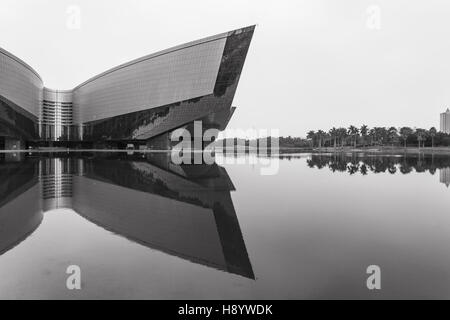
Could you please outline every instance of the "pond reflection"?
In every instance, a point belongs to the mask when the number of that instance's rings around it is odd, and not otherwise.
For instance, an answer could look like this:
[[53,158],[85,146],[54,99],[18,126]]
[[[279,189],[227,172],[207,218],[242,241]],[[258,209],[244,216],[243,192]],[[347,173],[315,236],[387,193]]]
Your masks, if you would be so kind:
[[216,164],[212,165],[179,166],[171,163],[166,153],[153,154],[99,153],[55,153],[49,154],[38,153],[34,154],[5,154],[0,162],[0,254],[4,254],[19,244],[37,229],[45,217],[45,212],[60,208],[72,209],[87,220],[129,240],[170,255],[252,279],[255,278],[230,194],[235,188],[225,169]]
[[[303,154],[261,157],[255,164],[248,154],[226,160],[217,155],[217,165],[173,165],[165,153],[87,152],[48,154],[7,154],[0,162],[0,298],[124,299],[301,299],[324,298],[449,298],[450,239],[449,190],[444,185],[449,183],[450,157],[442,155]],[[83,273],[83,289],[77,292],[66,289],[66,267],[73,264],[79,265]],[[366,289],[367,268],[375,264],[382,269],[382,290],[376,292]],[[280,169],[274,175],[262,175],[260,171],[273,163]]]
[[307,167],[321,169],[327,168],[332,172],[346,172],[350,175],[358,174],[365,175],[371,173],[376,174],[380,173],[397,174],[408,174],[413,172],[420,173],[427,173],[434,175],[439,171],[440,182],[444,184],[448,187],[450,184],[450,157],[444,155],[422,154],[394,155],[373,156],[365,154],[356,153],[350,154],[340,153],[342,154],[312,154],[307,161]]

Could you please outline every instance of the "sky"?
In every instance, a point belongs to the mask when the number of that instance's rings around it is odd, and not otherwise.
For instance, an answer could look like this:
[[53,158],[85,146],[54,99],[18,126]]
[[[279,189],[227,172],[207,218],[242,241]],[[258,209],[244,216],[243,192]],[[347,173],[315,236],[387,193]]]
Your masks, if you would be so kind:
[[[234,129],[279,130],[280,135],[305,136],[307,131],[348,125],[432,127],[439,127],[439,116],[450,104],[450,1],[442,0],[280,0],[276,1],[256,0],[178,0],[0,0],[0,46],[19,57],[33,67],[43,77],[45,86],[56,89],[70,89],[95,75],[124,62],[173,46],[204,37],[250,25],[257,25],[233,105],[238,107],[227,128]],[[80,10],[79,21],[71,19]]]

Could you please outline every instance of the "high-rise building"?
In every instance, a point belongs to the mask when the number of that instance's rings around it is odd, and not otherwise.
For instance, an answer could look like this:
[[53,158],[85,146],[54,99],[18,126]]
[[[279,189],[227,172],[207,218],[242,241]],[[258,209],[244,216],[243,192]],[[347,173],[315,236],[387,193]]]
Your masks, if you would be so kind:
[[446,112],[440,114],[440,131],[445,133],[450,134],[450,110],[448,107],[446,111]]
[[45,88],[42,79],[37,72],[24,62],[7,51],[0,49],[0,148],[11,149],[23,149],[27,144],[34,143],[42,144],[97,143],[123,144],[135,141],[152,146],[156,144],[163,146],[168,143],[169,133],[178,128],[184,127],[197,120],[202,120],[204,128],[223,130],[229,122],[234,110],[232,103],[254,30],[254,25],[184,44],[152,54],[118,66],[88,80],[71,90],[57,90]]

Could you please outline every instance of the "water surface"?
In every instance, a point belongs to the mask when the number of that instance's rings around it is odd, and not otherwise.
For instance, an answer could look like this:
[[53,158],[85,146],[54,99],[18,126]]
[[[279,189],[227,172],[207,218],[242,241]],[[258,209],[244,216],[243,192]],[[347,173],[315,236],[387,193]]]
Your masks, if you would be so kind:
[[[79,298],[212,299],[345,298],[450,298],[450,189],[450,157],[439,155],[407,155],[389,156],[353,154],[343,155],[322,154],[286,155],[254,162],[247,156],[232,157],[227,162],[219,157],[216,165],[173,165],[165,153],[102,153],[16,153],[0,154],[0,298],[50,298],[73,299]],[[366,267],[374,264],[380,266],[382,273],[382,290],[370,292],[366,286]],[[68,290],[66,268],[70,265],[79,265],[82,273],[82,290]],[[279,170],[273,175],[261,175],[262,169],[270,164]]]

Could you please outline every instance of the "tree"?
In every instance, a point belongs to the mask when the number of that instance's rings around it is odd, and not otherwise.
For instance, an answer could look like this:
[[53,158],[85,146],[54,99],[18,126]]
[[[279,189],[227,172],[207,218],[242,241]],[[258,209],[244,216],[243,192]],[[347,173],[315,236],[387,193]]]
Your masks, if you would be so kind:
[[334,126],[333,128],[329,130],[329,134],[330,136],[334,141],[334,149],[336,149],[338,134],[338,128],[337,130]]
[[346,139],[348,135],[347,133],[347,129],[342,127],[338,129],[337,130],[338,137],[341,143],[341,147],[343,147]]
[[393,147],[394,142],[397,140],[398,136],[398,132],[396,128],[394,127],[390,127],[388,130],[388,136],[387,134],[388,140],[391,144]]
[[325,132],[322,130],[318,130],[317,132],[317,136],[319,143],[319,150],[322,146],[322,143],[323,141],[326,137],[326,132]]
[[382,144],[385,144],[389,142],[389,130],[387,128],[383,127],[380,128],[380,133]]
[[407,145],[407,139],[415,132],[409,127],[402,127],[400,130],[400,135],[402,139],[404,142],[404,146],[406,149]]
[[388,130],[384,127],[374,127],[374,137],[377,144],[380,145],[384,144],[388,139]]
[[434,148],[434,144],[435,136],[437,135],[437,131],[435,127],[432,127],[431,129],[430,127],[429,134],[431,136],[432,140],[432,148]]
[[366,143],[366,139],[368,135],[369,131],[369,129],[367,125],[362,125],[360,129],[360,131],[363,141],[363,147],[365,147]]
[[415,132],[418,142],[418,146],[420,150],[421,146],[424,146],[424,142],[426,139],[426,131],[427,130],[418,128],[417,130],[416,128],[416,134]]
[[375,143],[376,139],[376,130],[373,128],[369,130],[369,134],[368,134],[370,138],[372,147]]
[[354,147],[356,147],[357,143],[357,138],[359,134],[359,129],[356,127],[352,125],[350,125],[348,129],[348,135],[350,135],[353,139],[354,143]]
[[311,141],[312,147],[314,147],[314,142],[316,138],[316,134],[314,130],[310,130],[307,134],[307,139],[310,139]]
[[360,142],[362,147],[371,146],[384,146],[388,145],[393,146],[402,146],[406,149],[411,141],[413,144],[417,141],[419,149],[431,144],[432,149],[436,146],[450,146],[450,135],[443,132],[439,132],[434,126],[428,130],[419,128],[415,129],[406,126],[397,129],[396,127],[376,127],[370,128],[366,125],[362,125],[359,129],[351,124],[348,128],[340,127],[339,128],[333,127],[327,131],[320,130],[316,131],[312,130],[307,133],[307,140],[299,138],[287,137],[284,142],[285,144],[293,147],[298,146],[302,147],[308,145],[319,148],[326,147],[334,147],[335,151],[338,147],[351,146],[356,148]]

